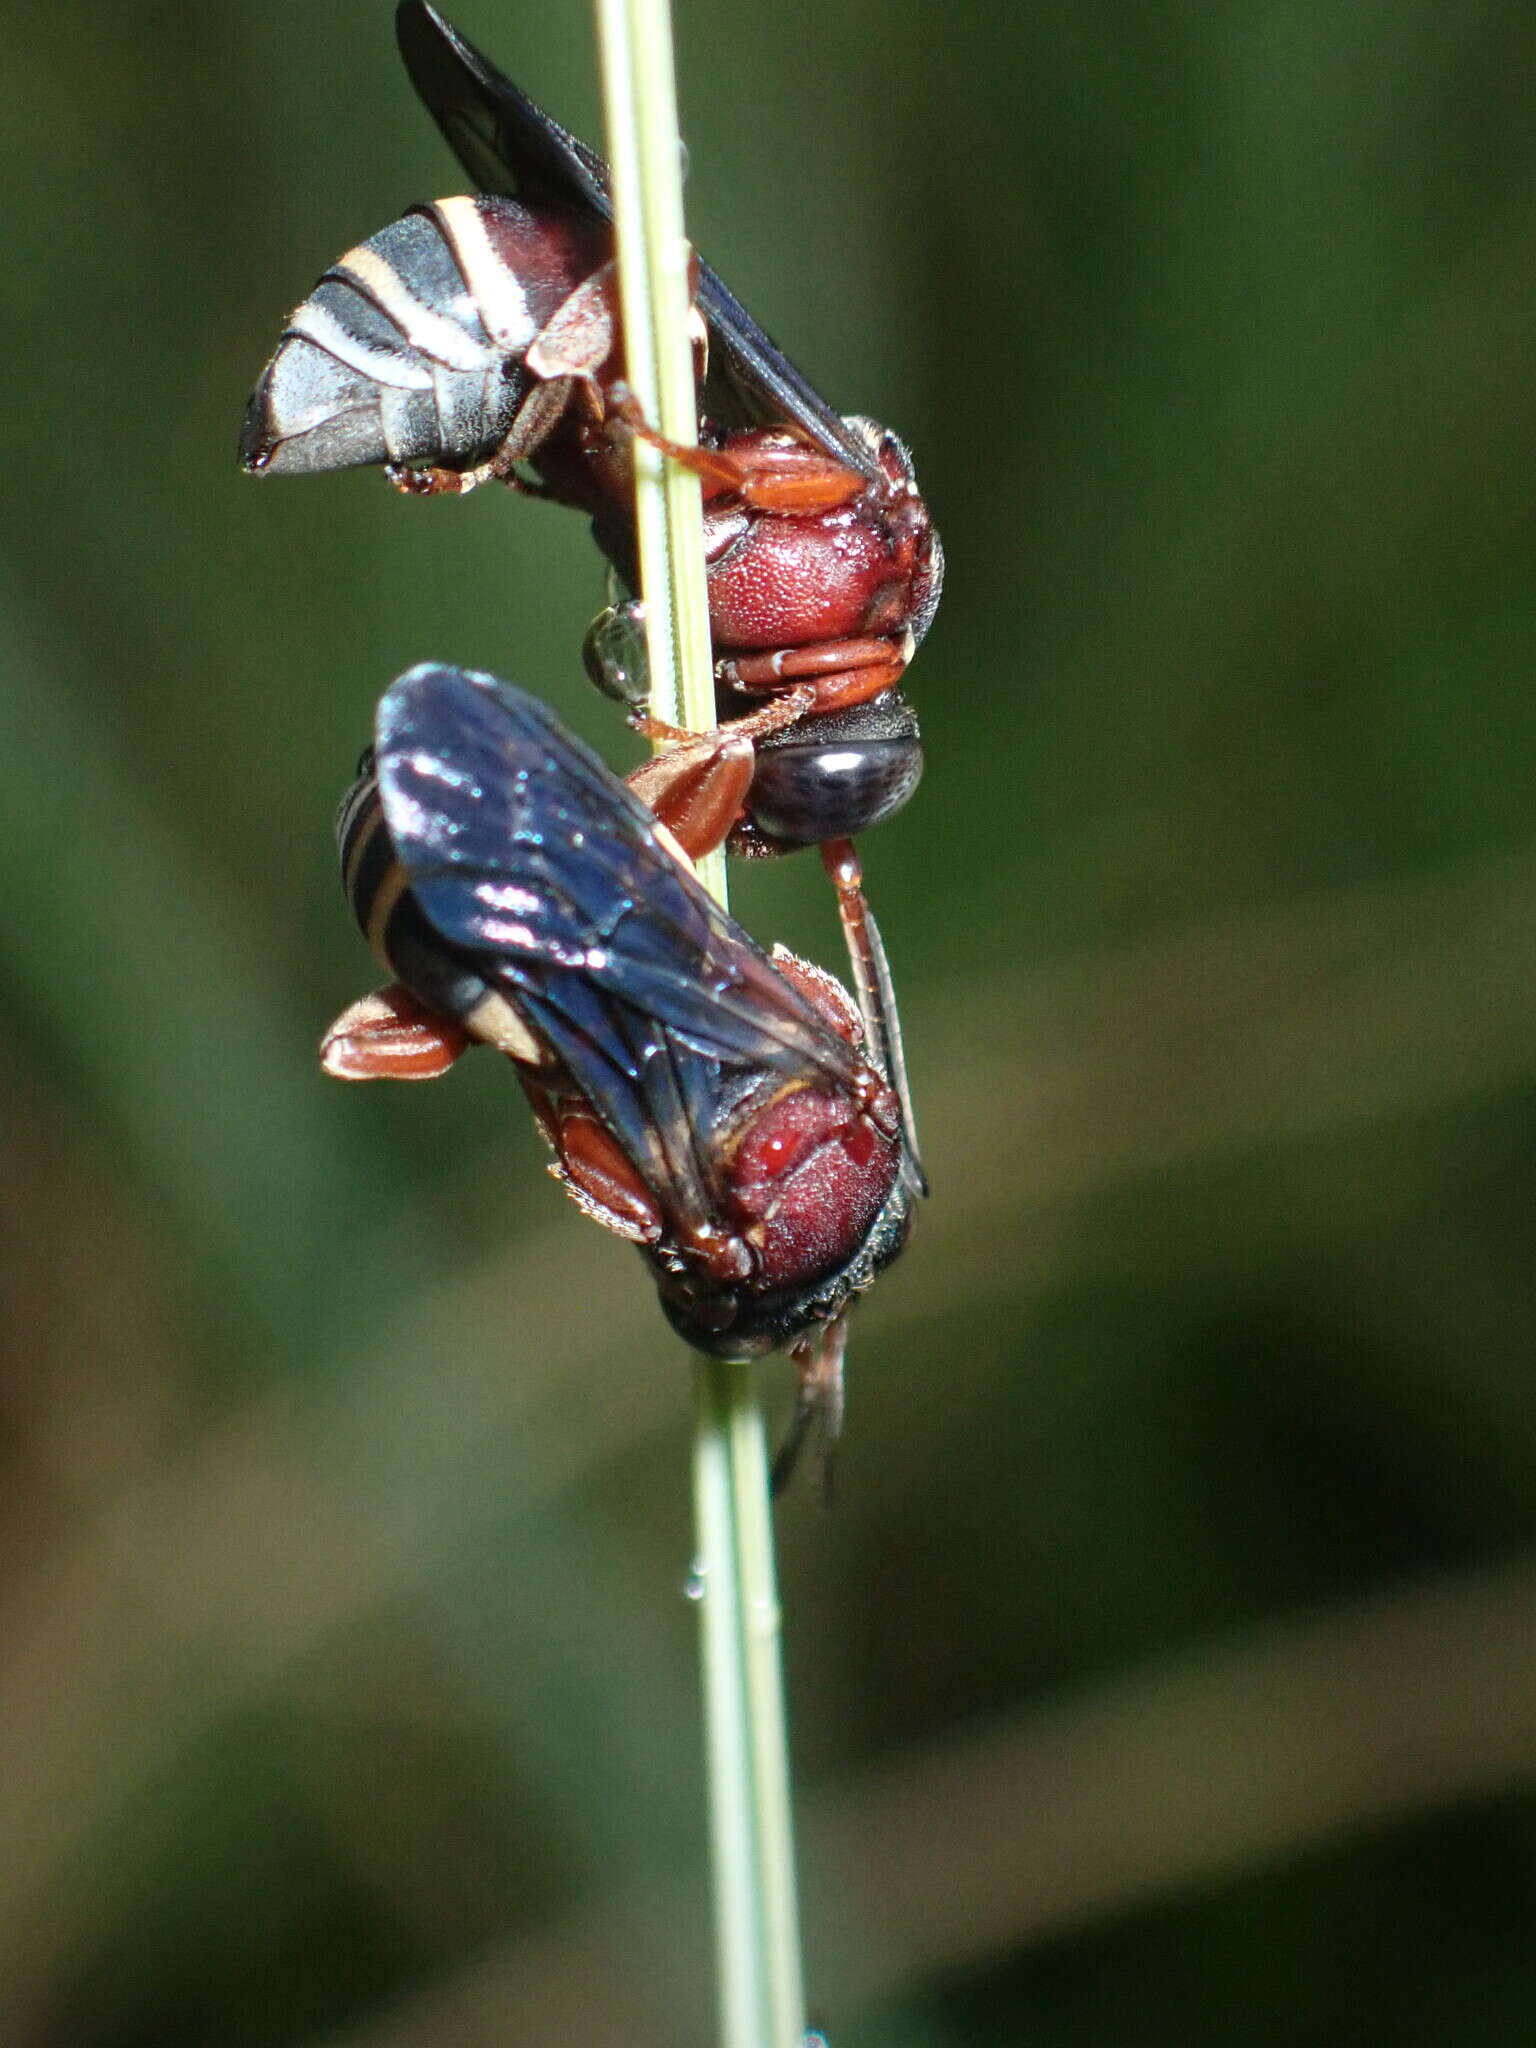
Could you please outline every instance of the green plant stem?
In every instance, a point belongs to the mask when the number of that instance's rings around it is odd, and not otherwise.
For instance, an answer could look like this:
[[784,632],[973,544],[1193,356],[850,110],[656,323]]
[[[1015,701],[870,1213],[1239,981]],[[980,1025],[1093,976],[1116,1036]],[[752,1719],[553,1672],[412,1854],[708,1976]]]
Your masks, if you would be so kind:
[[804,2025],[792,1818],[780,1654],[780,1625],[762,1413],[750,1369],[700,1361],[696,1371],[695,1506],[697,1542],[696,1584],[701,1597],[701,1639],[720,1988],[721,2038],[727,2048],[799,2048]]
[[[694,1465],[696,1549],[722,2048],[800,2048],[804,2018],[774,1551],[763,1424],[753,1367],[703,1360],[698,1363]],[[613,185],[627,377],[646,417],[671,441],[692,445],[697,432],[693,358],[688,333],[690,254],[683,227],[679,139],[668,0],[596,0],[606,122]],[[705,730],[716,722],[698,482],[685,468],[636,439],[635,462],[641,588],[646,605],[652,712],[667,723]],[[722,905],[725,900],[724,863],[718,852],[700,864],[700,874]]]
[[[627,379],[647,418],[669,440],[691,446],[698,440],[693,358],[688,336],[690,249],[682,222],[681,167],[668,0],[597,0],[607,130],[612,168]],[[645,598],[652,710],[667,722],[704,731],[715,724],[714,689],[698,481],[689,471],[637,437],[634,446],[641,586]],[[724,859],[699,864],[716,899],[725,903]]]

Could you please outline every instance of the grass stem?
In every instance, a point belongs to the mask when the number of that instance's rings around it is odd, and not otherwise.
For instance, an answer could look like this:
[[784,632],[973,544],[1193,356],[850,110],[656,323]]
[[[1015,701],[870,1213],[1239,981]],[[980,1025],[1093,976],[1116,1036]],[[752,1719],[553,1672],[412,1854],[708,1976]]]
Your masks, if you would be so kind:
[[[754,1367],[702,1360],[697,1364],[694,1486],[702,1665],[722,2048],[800,2048],[804,2019],[775,1563],[763,1424]],[[690,252],[683,228],[681,164],[668,0],[596,0],[607,135],[612,171],[627,377],[645,415],[668,440],[692,445],[697,432],[694,368],[688,333]],[[704,730],[716,722],[698,482],[684,467],[637,439],[635,449],[639,553],[653,714],[669,723]],[[718,852],[701,864],[701,876],[724,904],[724,863]]]

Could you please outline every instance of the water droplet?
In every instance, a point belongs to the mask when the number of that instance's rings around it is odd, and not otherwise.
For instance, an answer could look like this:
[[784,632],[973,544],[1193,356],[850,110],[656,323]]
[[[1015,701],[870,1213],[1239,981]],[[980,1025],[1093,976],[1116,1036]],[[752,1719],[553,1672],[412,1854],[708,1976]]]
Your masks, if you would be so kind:
[[702,1562],[695,1560],[685,1580],[683,1589],[685,1598],[693,1602],[699,1602],[704,1599],[706,1591],[706,1568]]

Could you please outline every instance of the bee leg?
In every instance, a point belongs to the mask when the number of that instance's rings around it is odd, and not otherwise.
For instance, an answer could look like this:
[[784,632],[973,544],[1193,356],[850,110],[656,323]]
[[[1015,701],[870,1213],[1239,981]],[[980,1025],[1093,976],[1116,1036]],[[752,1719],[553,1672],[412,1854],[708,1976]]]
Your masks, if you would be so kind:
[[[887,1080],[896,1097],[904,1139],[903,1176],[911,1192],[926,1198],[929,1188],[917,1148],[915,1124],[894,987],[882,937],[864,892],[862,869],[853,841],[843,839],[824,842],[820,849],[823,867],[837,892],[839,915],[853,972],[866,1054]],[[879,1122],[882,1105],[877,1096],[864,1104]]]
[[756,739],[794,723],[809,707],[811,692],[793,688],[750,715],[700,735],[638,715],[630,721],[635,730],[665,745],[665,751],[631,771],[626,779],[630,787],[647,803],[692,861],[724,843],[739,815],[754,773]]
[[402,463],[389,463],[384,466],[383,474],[391,487],[402,495],[424,497],[465,494],[490,477],[488,466],[483,464],[473,469],[457,470],[444,466],[429,466],[417,469]]
[[726,730],[685,740],[631,770],[625,781],[656,815],[657,820],[690,862],[722,845],[739,815],[753,775],[755,754],[751,740],[732,736]]
[[863,639],[817,643],[803,647],[727,657],[716,666],[719,679],[730,687],[754,694],[778,691],[790,686],[808,686],[814,693],[809,709],[814,715],[846,708],[869,701],[897,684],[908,662],[910,649],[904,642],[886,638]]
[[[386,465],[385,474],[392,487],[411,496],[462,494],[489,480],[530,488],[514,475],[516,465],[531,458],[567,414],[577,392],[584,389],[593,419],[602,418],[599,373],[617,349],[618,322],[616,268],[610,261],[572,290],[524,352],[523,364],[533,381],[506,436],[486,461],[462,471],[441,466]],[[532,495],[550,495],[534,484]]]
[[459,1025],[428,1010],[397,982],[378,990],[352,1004],[326,1031],[320,1046],[321,1067],[333,1077],[346,1080],[394,1079],[411,1081],[434,1078],[446,1072],[472,1042]]
[[629,386],[615,381],[608,385],[609,411],[641,438],[698,475],[708,496],[735,495],[750,509],[787,516],[816,514],[850,504],[869,488],[869,478],[806,443],[786,440],[743,454],[683,445],[663,437],[649,423]]
[[542,380],[576,379],[592,383],[616,350],[619,325],[616,263],[609,261],[578,285],[549,318],[525,351],[524,362],[530,376]]
[[423,497],[465,494],[482,483],[499,480],[535,495],[551,495],[536,484],[529,484],[515,474],[517,464],[530,458],[565,416],[577,385],[570,377],[535,383],[520,407],[507,434],[486,461],[464,470],[443,466],[414,467],[403,463],[389,463],[383,469],[388,484],[404,495]]
[[845,1407],[844,1366],[848,1319],[846,1310],[792,1348],[791,1354],[798,1376],[795,1410],[786,1436],[773,1462],[770,1485],[774,1496],[781,1495],[791,1480],[806,1442],[814,1435],[818,1440],[818,1453],[823,1506],[831,1507],[833,1497],[834,1455],[841,1431]]

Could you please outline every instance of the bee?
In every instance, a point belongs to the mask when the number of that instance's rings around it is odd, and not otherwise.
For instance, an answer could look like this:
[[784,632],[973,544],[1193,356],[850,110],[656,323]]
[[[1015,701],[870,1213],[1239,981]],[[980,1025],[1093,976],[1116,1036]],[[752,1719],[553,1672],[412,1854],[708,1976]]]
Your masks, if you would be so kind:
[[[477,190],[417,208],[339,258],[293,315],[251,398],[239,444],[246,470],[275,476],[380,464],[399,489],[431,496],[497,480],[586,512],[598,544],[630,592],[636,579],[631,450],[636,432],[657,441],[628,394],[617,308],[608,171],[598,155],[552,120],[424,0],[402,0],[396,29],[407,72]],[[660,443],[701,476],[719,729],[703,737],[640,724],[672,745],[647,771],[646,796],[693,855],[723,842],[749,856],[831,843],[830,871],[847,865],[843,843],[903,806],[923,770],[918,722],[900,687],[906,666],[933,619],[942,586],[943,554],[904,443],[861,415],[840,416],[771,340],[710,267],[698,263],[695,301],[703,426],[697,450]],[[644,693],[597,631],[591,663],[610,688]]]
[[586,1215],[641,1249],[669,1322],[692,1347],[740,1361],[789,1345],[801,1388],[786,1459],[818,1416],[835,1434],[848,1309],[904,1245],[917,1181],[900,1092],[866,1054],[859,1011],[835,978],[778,947],[770,957],[712,900],[652,812],[535,698],[488,675],[428,663],[401,675],[379,703],[375,739],[338,814],[337,835],[346,892],[358,923],[392,982],[342,1013],[321,1044],[324,1068],[341,1079],[428,1078],[444,1072],[472,1043],[486,1043],[509,1057],[554,1159],[553,1172]]

